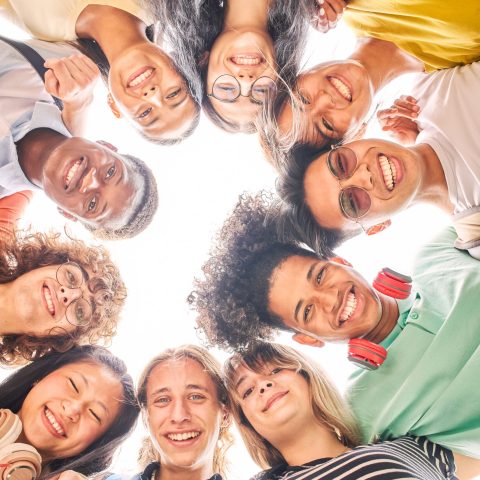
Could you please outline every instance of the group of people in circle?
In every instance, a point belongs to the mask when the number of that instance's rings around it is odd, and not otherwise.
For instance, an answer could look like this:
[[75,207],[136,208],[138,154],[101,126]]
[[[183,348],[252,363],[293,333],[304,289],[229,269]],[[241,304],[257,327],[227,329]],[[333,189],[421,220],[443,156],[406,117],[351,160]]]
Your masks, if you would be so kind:
[[[20,367],[0,383],[0,472],[6,480],[117,478],[123,473],[109,471],[115,451],[133,430],[140,413],[149,434],[138,457],[142,469],[135,480],[218,480],[229,477],[225,454],[232,442],[231,425],[235,423],[252,459],[262,470],[254,479],[472,479],[480,474],[480,396],[475,387],[480,361],[477,297],[480,285],[480,142],[475,128],[480,110],[480,6],[473,0],[459,6],[444,2],[309,0],[0,0],[0,14],[33,36],[24,43],[0,36],[0,364]],[[108,104],[115,118],[125,117],[143,138],[160,146],[174,145],[193,134],[202,114],[228,133],[256,133],[266,158],[278,173],[276,191],[242,195],[220,232],[187,301],[197,313],[197,323],[208,344],[234,352],[223,367],[206,348],[190,344],[169,349],[154,356],[135,385],[123,362],[102,345],[113,337],[128,290],[107,249],[57,234],[17,230],[14,226],[29,202],[30,190],[43,190],[67,219],[81,222],[95,237],[106,240],[129,239],[150,226],[159,203],[155,177],[145,162],[129,154],[119,154],[112,144],[82,138],[96,78],[102,77],[108,89]],[[372,286],[334,249],[363,232],[371,236],[390,226],[392,216],[419,203],[430,203],[452,216],[452,227],[438,233],[419,253],[411,277],[384,269]],[[320,348],[327,342],[350,342],[350,356],[357,364],[344,399],[318,363],[290,347],[269,341],[281,329],[302,344]],[[304,72],[301,63],[310,27],[326,33],[343,17],[359,38],[350,58],[320,64]],[[416,73],[413,89],[376,114],[381,126],[399,143],[363,137],[376,95],[391,81],[405,73]]]

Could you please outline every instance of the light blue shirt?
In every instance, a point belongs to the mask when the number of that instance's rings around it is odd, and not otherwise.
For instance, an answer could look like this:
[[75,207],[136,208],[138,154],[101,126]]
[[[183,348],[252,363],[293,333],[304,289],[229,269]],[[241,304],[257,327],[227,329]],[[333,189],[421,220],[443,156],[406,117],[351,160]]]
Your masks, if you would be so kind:
[[[38,189],[35,185],[30,182],[20,167],[15,143],[22,139],[29,132],[38,128],[48,128],[56,131],[68,137],[72,136],[63,123],[61,113],[55,105],[52,98],[46,91],[42,80],[36,71],[24,57],[12,47],[0,40],[0,198],[4,197],[25,189]],[[54,44],[37,40],[30,40],[26,42],[44,58],[57,58],[69,55],[76,52],[75,48],[65,44]]]

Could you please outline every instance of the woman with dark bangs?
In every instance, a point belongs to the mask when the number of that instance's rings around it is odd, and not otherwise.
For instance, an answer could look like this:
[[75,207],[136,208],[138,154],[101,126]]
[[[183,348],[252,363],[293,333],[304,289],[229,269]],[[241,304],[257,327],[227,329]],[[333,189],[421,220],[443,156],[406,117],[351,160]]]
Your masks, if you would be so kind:
[[402,437],[395,440],[365,445],[360,445],[356,424],[352,415],[333,384],[316,363],[289,347],[276,344],[256,344],[250,351],[236,354],[226,362],[225,374],[232,405],[232,414],[247,448],[254,461],[265,470],[253,477],[257,480],[289,479],[316,480],[334,480],[340,478],[347,480],[370,479],[418,479],[427,480],[456,479],[454,456],[450,450],[435,444],[423,437]]
[[33,447],[41,457],[41,470],[38,479],[55,479],[68,470],[75,471],[65,473],[65,478],[72,479],[101,472],[109,466],[116,449],[131,433],[135,425],[139,410],[135,400],[133,381],[127,372],[125,364],[105,348],[92,346],[81,346],[63,353],[53,352],[30,364],[17,370],[0,384],[0,404],[1,412],[11,417],[15,414],[23,427],[15,442],[25,444],[24,449]]
[[115,333],[120,311],[126,298],[126,289],[117,267],[112,261],[107,250],[99,246],[88,246],[82,241],[62,238],[60,234],[18,232],[14,235],[0,236],[0,364],[14,365],[37,359],[52,350],[64,351],[78,344],[108,342]]

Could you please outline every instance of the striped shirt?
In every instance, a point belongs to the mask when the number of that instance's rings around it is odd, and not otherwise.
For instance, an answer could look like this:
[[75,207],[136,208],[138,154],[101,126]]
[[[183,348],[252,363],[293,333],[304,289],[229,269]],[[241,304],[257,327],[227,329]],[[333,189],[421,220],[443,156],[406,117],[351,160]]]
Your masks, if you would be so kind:
[[298,466],[283,465],[257,474],[252,480],[395,480],[406,479],[429,480],[458,480],[455,474],[455,465],[452,452],[447,449],[429,441],[424,437],[402,437],[395,440],[357,447],[335,458],[323,458]]

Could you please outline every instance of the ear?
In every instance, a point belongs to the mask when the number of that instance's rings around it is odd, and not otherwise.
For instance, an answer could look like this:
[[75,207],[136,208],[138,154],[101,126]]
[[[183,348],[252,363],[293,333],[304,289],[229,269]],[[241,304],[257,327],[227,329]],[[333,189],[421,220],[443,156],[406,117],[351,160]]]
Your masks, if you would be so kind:
[[229,410],[224,406],[222,408],[222,412],[223,414],[222,419],[221,428],[226,429],[227,429],[231,426],[232,420],[232,418]]
[[201,67],[205,67],[207,64],[209,59],[210,51],[205,51],[201,56],[198,62],[198,66]]
[[70,220],[75,222],[79,220],[76,217],[69,213],[65,211],[61,208],[57,206],[57,209],[60,214],[66,218]]
[[292,337],[293,340],[300,344],[305,345],[317,347],[322,347],[326,344],[322,341],[305,334],[301,333],[295,333]]
[[102,140],[98,140],[95,142],[115,152],[117,152],[118,151],[117,147],[116,147],[112,144],[106,141]]
[[336,256],[334,257],[329,258],[329,261],[336,263],[353,268],[353,265],[345,259],[341,257]]
[[372,226],[366,229],[365,232],[368,236],[371,236],[383,231],[391,225],[391,220],[388,219],[388,220]]
[[117,105],[111,94],[112,93],[108,93],[107,98],[107,103],[111,110],[113,114],[116,118],[121,118],[122,116],[122,114]]

